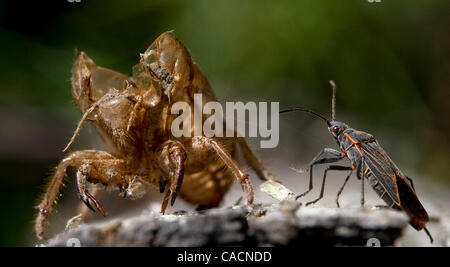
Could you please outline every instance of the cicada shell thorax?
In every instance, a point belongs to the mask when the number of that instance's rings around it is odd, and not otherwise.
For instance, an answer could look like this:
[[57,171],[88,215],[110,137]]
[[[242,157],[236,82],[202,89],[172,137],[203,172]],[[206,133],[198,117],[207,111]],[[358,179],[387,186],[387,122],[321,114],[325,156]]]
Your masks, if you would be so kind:
[[[143,126],[146,132],[145,142],[151,149],[155,149],[163,140],[175,139],[185,144],[189,144],[191,139],[198,133],[198,127],[202,127],[205,120],[210,116],[202,112],[206,103],[217,100],[208,81],[194,62],[183,44],[168,31],[159,36],[141,56],[141,60],[133,69],[133,80],[138,88],[148,88],[142,92],[151,92],[151,99],[157,104],[147,111]],[[198,151],[194,154],[188,156],[185,165],[185,175],[183,185],[180,194],[188,202],[213,206],[218,205],[234,179],[232,173],[224,167],[224,162],[220,160],[213,150]],[[172,134],[171,129],[172,122],[181,114],[172,113],[172,106],[178,102],[183,102],[189,104],[190,120],[190,135],[175,138]],[[235,143],[233,138],[215,138],[221,142],[230,154],[235,155]],[[196,121],[195,111],[200,115],[200,121]]]

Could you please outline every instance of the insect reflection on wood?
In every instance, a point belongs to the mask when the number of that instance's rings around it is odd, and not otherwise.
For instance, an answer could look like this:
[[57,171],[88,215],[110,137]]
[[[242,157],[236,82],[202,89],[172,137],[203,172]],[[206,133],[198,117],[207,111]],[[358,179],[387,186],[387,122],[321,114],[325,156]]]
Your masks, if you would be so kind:
[[[417,197],[412,180],[403,174],[382,148],[371,134],[356,130],[350,127],[346,124],[335,120],[335,95],[336,87],[333,81],[330,82],[333,88],[332,107],[332,120],[330,121],[324,117],[310,110],[300,109],[296,108],[279,112],[282,113],[300,111],[310,113],[320,118],[326,122],[329,131],[336,141],[341,151],[329,148],[324,149],[310,162],[309,167],[310,180],[308,190],[296,197],[297,199],[309,193],[313,187],[313,166],[321,164],[334,163],[347,157],[351,161],[351,166],[331,165],[327,166],[324,172],[321,190],[318,198],[306,204],[309,205],[318,202],[323,196],[327,172],[331,170],[340,171],[349,171],[344,183],[338,193],[336,203],[339,208],[339,197],[342,191],[354,170],[356,170],[357,178],[361,180],[361,206],[364,206],[364,178],[368,179],[372,187],[375,191],[384,201],[391,208],[404,211],[410,217],[410,224],[417,230],[423,230],[424,228],[432,243],[433,239],[425,226],[429,220],[429,216]],[[323,158],[324,153],[333,156],[328,158]]]
[[132,77],[98,66],[83,51],[78,57],[73,65],[72,88],[73,99],[83,115],[65,151],[71,145],[84,122],[88,121],[92,123],[114,152],[91,150],[73,151],[58,164],[38,207],[39,211],[35,223],[35,229],[38,237],[43,238],[46,219],[52,210],[68,167],[76,167],[76,184],[80,198],[90,210],[96,209],[105,216],[103,208],[92,192],[87,190],[87,183],[102,184],[108,189],[117,189],[124,198],[135,199],[143,196],[147,185],[155,186],[165,193],[162,203],[161,212],[165,212],[169,199],[172,206],[178,194],[185,200],[191,203],[209,207],[218,206],[235,177],[245,192],[248,204],[252,204],[254,195],[251,183],[246,173],[235,160],[238,146],[247,162],[263,180],[274,179],[273,175],[263,167],[243,138],[210,138],[201,136],[173,138],[170,125],[177,115],[170,114],[171,105],[178,101],[184,101],[193,105],[193,94],[202,94],[202,103],[216,100],[208,82],[190,56],[186,48],[169,31],[159,36],[141,57],[140,62],[132,68]]

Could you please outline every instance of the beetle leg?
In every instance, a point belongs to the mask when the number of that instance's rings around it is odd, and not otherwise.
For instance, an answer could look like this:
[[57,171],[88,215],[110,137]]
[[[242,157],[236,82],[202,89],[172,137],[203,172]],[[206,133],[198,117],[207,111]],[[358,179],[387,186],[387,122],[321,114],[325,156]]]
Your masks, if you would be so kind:
[[365,199],[364,184],[364,179],[366,167],[365,158],[366,157],[362,156],[358,168],[357,174],[360,175],[361,181],[361,207],[364,207],[365,203]]
[[336,165],[329,165],[331,166],[327,166],[325,170],[323,175],[323,179],[320,193],[319,197],[316,199],[307,203],[306,202],[306,206],[316,203],[318,201],[323,198],[326,179],[327,174],[329,170],[345,171],[350,170],[351,172],[352,168],[352,167]]
[[[164,214],[170,198],[172,207],[177,197],[179,192],[183,181],[184,175],[184,166],[186,159],[187,155],[185,150],[182,144],[177,141],[168,141],[161,146],[157,151],[157,155],[158,159],[155,161],[162,172],[168,177],[169,187],[164,197],[161,209],[161,213]],[[166,188],[167,181],[163,179],[160,180],[160,185],[163,184],[160,189],[163,193],[165,186]]]
[[341,187],[337,194],[336,199],[336,203],[338,208],[340,208],[339,202],[339,198],[342,192],[353,172],[353,169],[347,176],[344,182],[344,183]]
[[[310,175],[309,186],[308,190],[303,193],[296,196],[295,199],[297,199],[304,196],[310,192],[313,188],[313,166],[316,165],[336,162],[344,158],[346,156],[344,155],[340,151],[333,149],[329,148],[325,148],[315,156],[311,162],[309,164],[309,169]],[[338,156],[334,158],[325,158],[319,159],[324,153],[327,153],[336,156]]]
[[428,237],[429,237],[431,245],[434,241],[434,240],[431,234],[427,228],[425,227],[423,228]]

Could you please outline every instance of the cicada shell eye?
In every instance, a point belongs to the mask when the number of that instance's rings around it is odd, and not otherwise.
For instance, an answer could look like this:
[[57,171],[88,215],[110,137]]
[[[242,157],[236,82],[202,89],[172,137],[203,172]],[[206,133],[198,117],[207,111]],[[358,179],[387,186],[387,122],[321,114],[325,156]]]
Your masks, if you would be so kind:
[[191,84],[193,77],[193,63],[187,50],[181,42],[175,38],[171,32],[165,32],[159,36],[149,48],[141,56],[141,61],[149,70],[152,74],[152,78],[155,86],[163,89],[163,93],[171,97],[185,93],[182,89],[186,88]]
[[76,60],[73,65],[72,72],[72,94],[73,98],[82,112],[89,108],[92,104],[92,103],[88,96],[90,95],[90,79],[92,70],[96,68],[96,65],[92,59],[88,57],[86,53],[81,52]]
[[143,60],[147,65],[151,65],[153,63],[157,62],[158,59],[157,52],[158,54],[156,42],[155,42],[150,45],[150,46],[142,55],[141,53],[141,57]]
[[128,76],[123,74],[106,68],[101,67],[97,67],[92,70],[91,77],[91,96],[93,100],[97,100],[107,93],[114,89],[118,91],[122,90],[124,86],[124,81],[128,80]]
[[161,89],[154,86],[152,82],[152,78],[150,74],[146,68],[142,63],[139,63],[133,67],[133,80],[137,87],[139,92],[144,95],[144,104],[147,106],[156,106],[161,100]]

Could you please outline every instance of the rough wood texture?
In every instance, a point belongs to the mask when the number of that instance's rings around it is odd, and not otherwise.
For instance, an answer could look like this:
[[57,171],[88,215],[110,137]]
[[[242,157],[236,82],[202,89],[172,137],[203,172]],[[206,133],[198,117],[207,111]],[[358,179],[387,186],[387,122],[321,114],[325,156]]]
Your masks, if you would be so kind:
[[379,209],[342,209],[311,207],[301,207],[299,203],[291,200],[286,200],[274,205],[256,205],[251,210],[246,206],[238,206],[172,215],[162,215],[155,213],[111,221],[101,224],[81,224],[78,228],[60,234],[47,242],[47,246],[64,246],[78,243],[82,246],[265,246],[308,245],[343,246],[366,245],[370,238],[377,238],[383,246],[392,245],[401,234],[402,230],[408,225],[408,218],[402,213],[391,210]]

